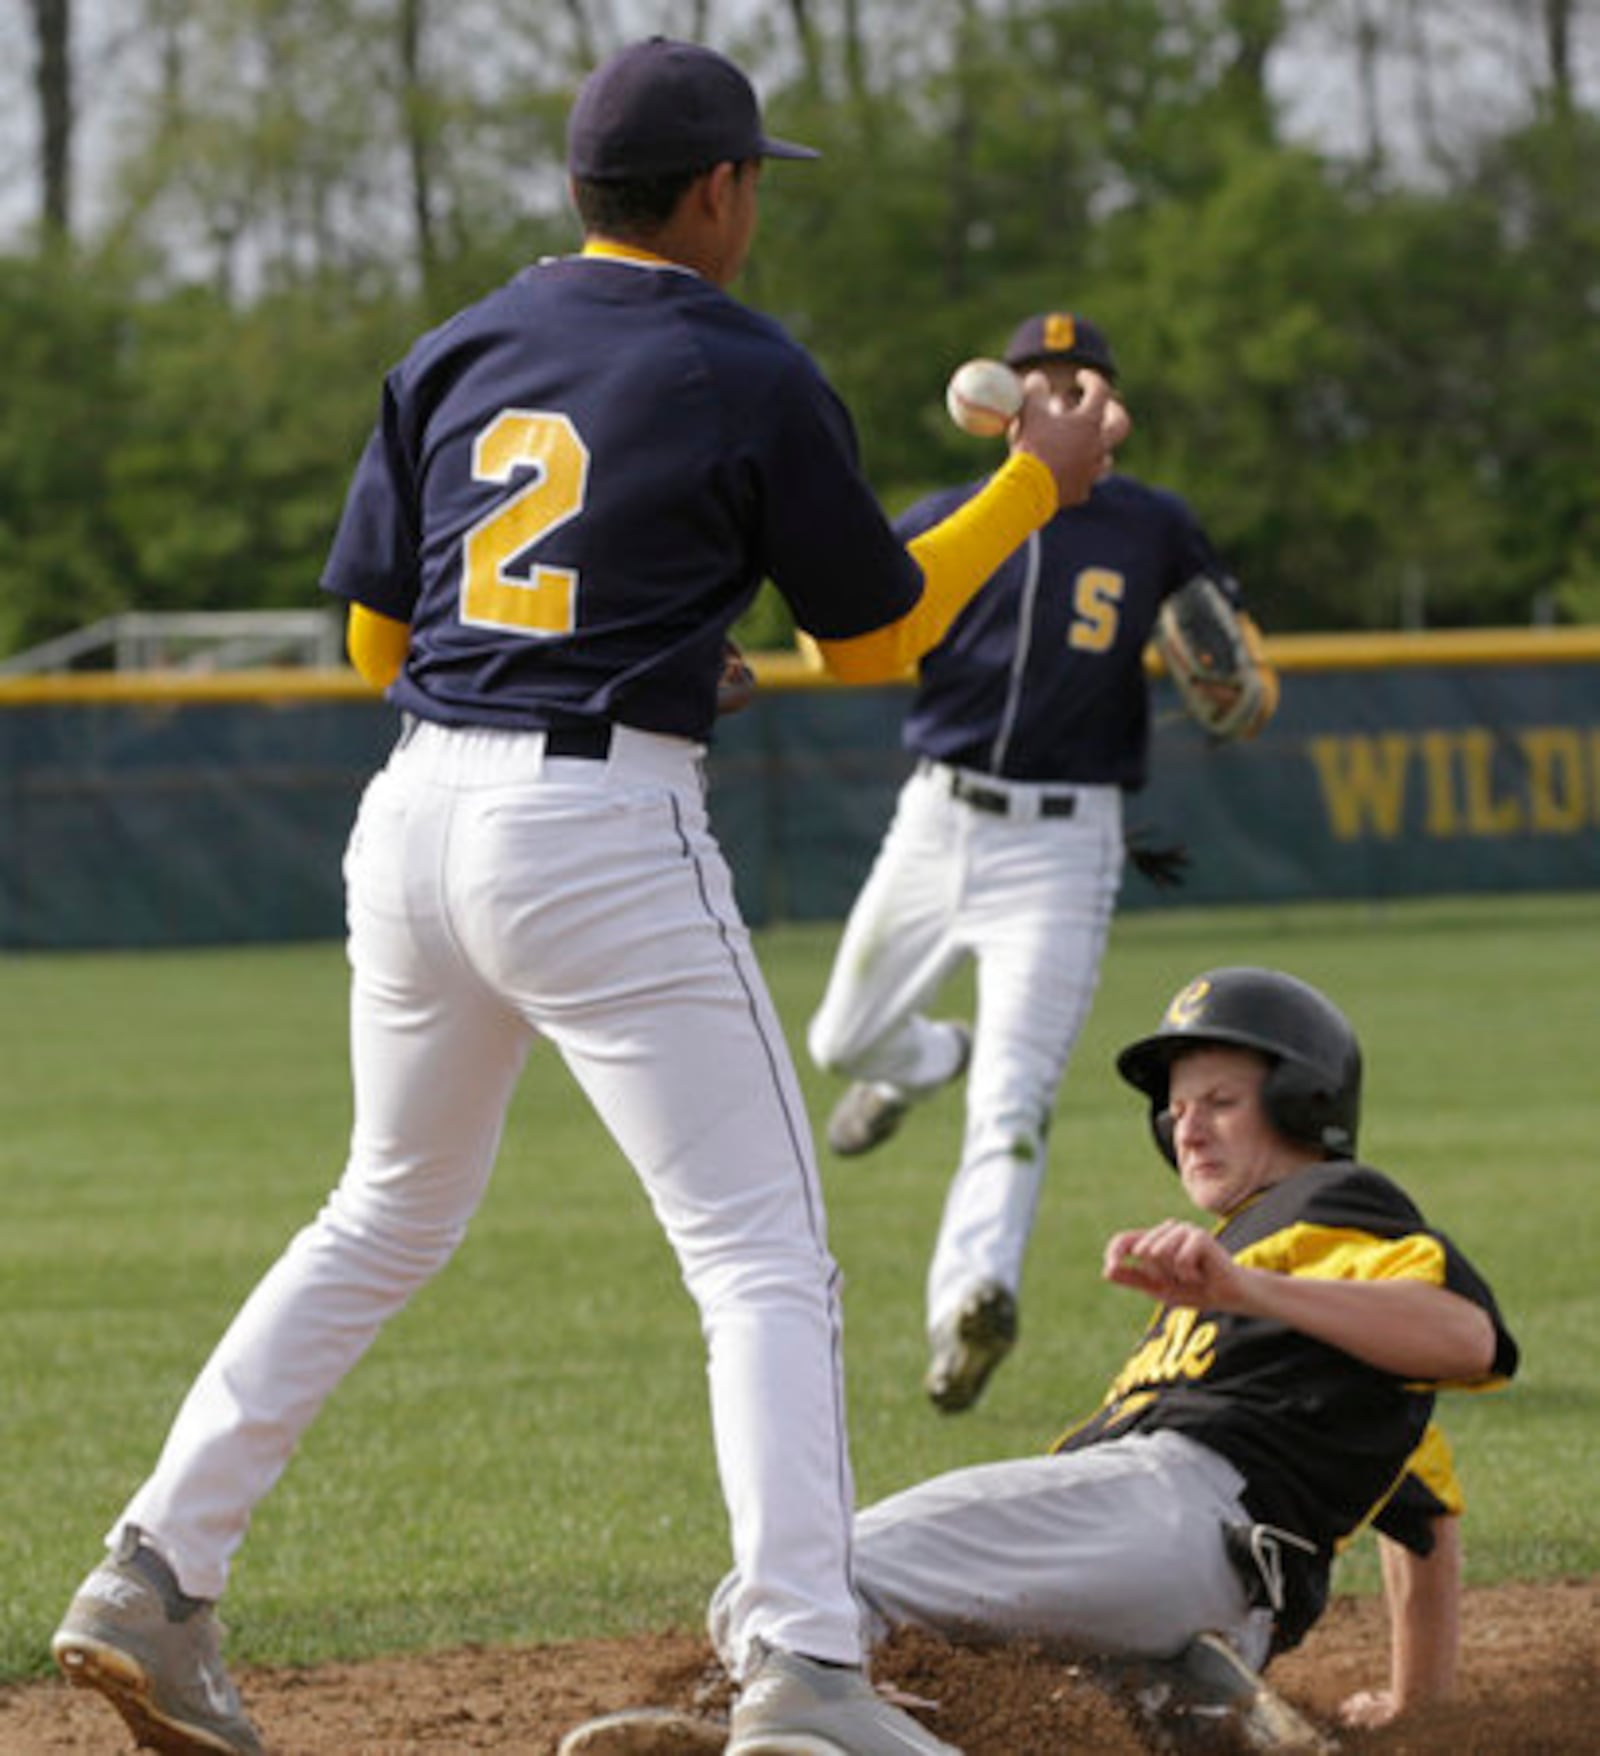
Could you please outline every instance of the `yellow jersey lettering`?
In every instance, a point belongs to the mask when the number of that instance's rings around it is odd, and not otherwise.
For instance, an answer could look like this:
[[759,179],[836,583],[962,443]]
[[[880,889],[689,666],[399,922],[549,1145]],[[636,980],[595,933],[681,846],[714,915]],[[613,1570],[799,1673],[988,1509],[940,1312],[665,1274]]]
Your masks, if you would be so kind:
[[1107,651],[1114,642],[1120,619],[1120,608],[1125,589],[1125,578],[1121,573],[1102,568],[1088,568],[1078,574],[1074,588],[1074,618],[1068,634],[1068,644],[1075,649],[1097,653]]
[[526,565],[527,551],[580,513],[587,495],[589,452],[565,413],[505,408],[475,437],[472,456],[475,481],[507,485],[518,472],[532,472],[531,478],[469,530],[464,541],[460,612],[462,622],[537,638],[569,633],[576,625],[577,571],[534,561],[523,574],[512,568]]
[[1158,1374],[1163,1380],[1170,1380],[1178,1375],[1186,1347],[1197,1315],[1192,1309],[1185,1308],[1172,1311],[1167,1321],[1165,1342],[1157,1368]]
[[1193,1380],[1204,1379],[1215,1365],[1215,1345],[1218,1327],[1213,1323],[1201,1323],[1195,1325],[1181,1354],[1175,1364],[1174,1377],[1180,1376]]
[[1142,1388],[1183,1379],[1196,1380],[1206,1377],[1215,1363],[1216,1324],[1198,1321],[1197,1313],[1187,1308],[1167,1311],[1159,1328],[1144,1340],[1117,1375],[1104,1399],[1107,1406],[1118,1405]]

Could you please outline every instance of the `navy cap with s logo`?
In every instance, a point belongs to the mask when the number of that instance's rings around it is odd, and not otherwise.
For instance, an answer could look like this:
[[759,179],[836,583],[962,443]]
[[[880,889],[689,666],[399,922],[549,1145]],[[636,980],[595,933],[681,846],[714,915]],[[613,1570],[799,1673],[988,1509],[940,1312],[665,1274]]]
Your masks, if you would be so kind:
[[1104,332],[1086,317],[1070,312],[1048,312],[1025,319],[1012,334],[1004,354],[1005,362],[1020,371],[1056,359],[1092,368],[1115,385],[1118,375],[1115,360]]

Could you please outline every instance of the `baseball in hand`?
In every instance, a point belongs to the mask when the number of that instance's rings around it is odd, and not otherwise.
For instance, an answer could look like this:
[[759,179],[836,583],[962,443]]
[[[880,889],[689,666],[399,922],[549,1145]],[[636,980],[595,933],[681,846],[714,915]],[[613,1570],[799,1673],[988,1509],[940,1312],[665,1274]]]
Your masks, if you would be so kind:
[[946,405],[951,418],[959,429],[979,437],[996,437],[1004,433],[1021,408],[1024,397],[1022,381],[1008,365],[992,359],[974,358],[961,364],[951,376],[946,391]]

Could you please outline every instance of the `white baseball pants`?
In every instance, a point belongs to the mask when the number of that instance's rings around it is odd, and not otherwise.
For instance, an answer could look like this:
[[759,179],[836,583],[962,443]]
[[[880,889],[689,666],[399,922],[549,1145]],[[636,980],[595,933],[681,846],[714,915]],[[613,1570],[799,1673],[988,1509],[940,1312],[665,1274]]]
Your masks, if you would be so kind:
[[[1092,1004],[1123,872],[1122,799],[1117,787],[1036,787],[974,774],[970,778],[1011,801],[1012,814],[987,813],[952,795],[950,767],[923,763],[905,783],[884,842],[845,928],[823,1000],[809,1027],[808,1048],[816,1065],[917,1098],[941,1084],[951,1071],[950,1033],[923,1013],[959,963],[976,960],[977,1009],[961,1161],[949,1188],[927,1283],[927,1318],[930,1334],[981,1281],[1017,1292],[1045,1169],[1049,1120],[1061,1079]],[[1041,817],[1036,800],[1044,792],[1072,791],[1076,802],[1071,817]]]
[[[1220,1632],[1253,1667],[1266,1662],[1272,1626],[1271,1612],[1253,1607],[1223,1544],[1225,1525],[1251,1521],[1240,1500],[1244,1478],[1219,1454],[1175,1432],[1108,1440],[1079,1452],[1014,1459],[950,1471],[865,1509],[856,1519],[855,1583],[869,1645],[899,1626],[929,1628],[961,1643],[1035,1639],[1095,1655],[1158,1658],[1171,1657],[1199,1632]],[[735,1580],[730,1575],[712,1596],[708,1630],[720,1652],[728,1635]]]
[[350,1156],[339,1186],[249,1297],[186,1398],[155,1470],[119,1519],[142,1527],[192,1595],[218,1597],[253,1508],[278,1478],[304,1429],[392,1314],[449,1259],[486,1189],[513,1089],[532,1041],[549,1037],[638,1173],[699,1309],[708,1352],[712,1426],[741,1588],[731,1614],[741,1650],[753,1639],[837,1662],[860,1660],[860,1626],[847,1581],[853,1489],[844,1434],[837,1269],[830,1255],[808,1123],[786,1044],[736,907],[729,871],[707,827],[699,746],[618,728],[608,760],[545,759],[543,735],[422,725],[413,726],[365,794],[347,854],[354,1111]]

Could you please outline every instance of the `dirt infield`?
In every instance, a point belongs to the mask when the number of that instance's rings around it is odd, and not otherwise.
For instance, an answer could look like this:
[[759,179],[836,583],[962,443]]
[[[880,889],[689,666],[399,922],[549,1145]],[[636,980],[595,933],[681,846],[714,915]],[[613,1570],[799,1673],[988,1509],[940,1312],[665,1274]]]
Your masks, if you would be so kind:
[[[297,1671],[241,1671],[239,1681],[274,1756],[409,1756],[412,1752],[493,1751],[549,1756],[564,1730],[590,1716],[631,1705],[723,1708],[726,1694],[699,1632],[671,1632],[635,1639],[528,1648],[470,1649]],[[1457,1700],[1421,1725],[1338,1735],[1343,1750],[1399,1756],[1543,1756],[1600,1750],[1600,1578],[1475,1590],[1468,1594],[1463,1625],[1464,1672]],[[933,1704],[921,1717],[970,1756],[1057,1756],[1069,1752],[1138,1756],[1143,1748],[1117,1710],[1069,1667],[1028,1652],[966,1653],[922,1637],[897,1640],[877,1662],[878,1678]],[[1384,1680],[1387,1642],[1378,1599],[1339,1598],[1302,1648],[1273,1667],[1272,1679],[1280,1692],[1329,1730],[1340,1698]],[[94,1752],[112,1756],[131,1747],[114,1715],[99,1701],[54,1682],[0,1691],[0,1752],[7,1756]]]

